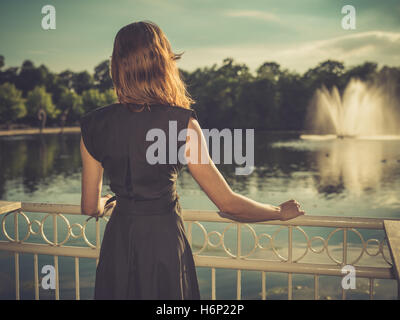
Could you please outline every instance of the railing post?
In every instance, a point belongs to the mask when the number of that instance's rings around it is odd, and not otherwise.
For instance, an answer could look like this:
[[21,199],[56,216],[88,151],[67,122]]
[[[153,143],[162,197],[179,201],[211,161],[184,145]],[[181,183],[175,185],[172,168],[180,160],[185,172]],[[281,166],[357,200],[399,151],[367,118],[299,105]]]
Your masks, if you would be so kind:
[[[241,224],[239,223],[237,223],[237,259],[240,259],[241,253]],[[237,300],[241,300],[241,270],[237,270]]]
[[[291,263],[292,261],[292,246],[293,242],[292,235],[292,226],[288,226],[288,262]],[[288,300],[292,300],[292,273],[288,273]]]
[[369,290],[370,300],[373,300],[374,286],[374,280],[375,279],[371,278],[369,280]]
[[[347,227],[343,228],[343,246],[342,263],[342,267],[346,265],[347,265]],[[342,286],[342,300],[345,300],[346,298],[346,291]]]
[[[59,300],[59,273],[58,256],[54,255],[54,261],[55,275],[56,279],[55,280],[56,284],[55,295],[55,299],[58,300]],[[53,229],[54,241],[53,241],[55,246],[58,246],[58,238],[57,219],[57,214],[54,214],[53,217]]]
[[[15,267],[15,274],[16,294],[16,300],[20,300],[20,286],[19,267],[19,253],[17,252],[14,253]],[[14,238],[16,243],[20,242],[19,241],[19,236],[18,219],[18,215],[20,210],[14,212]]]
[[39,286],[38,271],[38,254],[34,254],[34,280],[35,296],[35,300],[39,300]]
[[266,300],[266,272],[264,271],[262,271],[262,300]]
[[76,300],[80,300],[80,290],[79,267],[79,258],[77,257],[75,257],[75,286]]
[[319,277],[316,273],[314,276],[314,299],[317,300],[319,299]]
[[[13,212],[14,210],[14,242],[17,243],[19,242],[18,218],[18,215],[21,210],[21,202],[9,201],[1,201],[0,199],[0,215]],[[19,267],[19,254],[18,252],[14,252],[14,261],[15,267],[14,265],[15,274],[16,300],[20,300],[20,290]]]
[[211,268],[211,298],[212,300],[216,300],[216,289],[215,272],[215,268]]
[[[101,243],[100,242],[100,227],[99,220],[97,220],[96,223],[96,250],[100,250]],[[99,258],[97,258],[96,261],[96,266],[97,266],[99,262]]]

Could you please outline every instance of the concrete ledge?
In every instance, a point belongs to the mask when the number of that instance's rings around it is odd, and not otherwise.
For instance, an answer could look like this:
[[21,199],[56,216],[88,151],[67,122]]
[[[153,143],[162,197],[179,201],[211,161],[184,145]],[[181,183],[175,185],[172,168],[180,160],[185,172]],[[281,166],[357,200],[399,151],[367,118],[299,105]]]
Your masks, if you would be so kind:
[[[0,136],[22,135],[31,134],[40,134],[40,129],[38,128],[31,128],[27,129],[20,129],[4,130],[0,130]],[[62,132],[60,127],[55,127],[53,128],[46,128],[45,127],[41,134],[53,134]],[[66,133],[79,133],[80,131],[80,127],[76,126],[77,127],[64,127],[63,132]]]
[[21,202],[2,201],[0,201],[0,202],[0,215],[5,213],[21,209]]

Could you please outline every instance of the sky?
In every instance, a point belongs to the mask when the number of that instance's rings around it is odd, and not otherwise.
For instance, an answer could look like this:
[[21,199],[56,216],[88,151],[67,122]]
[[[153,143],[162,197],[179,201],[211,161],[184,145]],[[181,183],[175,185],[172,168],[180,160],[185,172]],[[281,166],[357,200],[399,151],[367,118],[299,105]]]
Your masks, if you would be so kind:
[[[334,59],[344,62],[347,67],[370,61],[376,62],[380,65],[400,66],[400,0],[394,0],[277,0],[120,0],[59,0],[55,1],[23,0],[0,0],[0,55],[4,55],[6,67],[20,66],[25,59],[32,60],[36,65],[45,64],[51,71],[58,72],[65,70],[93,72],[95,66],[111,55],[114,38],[120,28],[134,21],[149,20],[159,25],[167,36],[175,52],[185,52],[177,66],[190,72],[197,68],[221,64],[224,58],[230,57],[239,63],[246,63],[252,72],[264,62],[271,61],[279,63],[282,68],[301,73],[327,59]],[[56,30],[43,30],[41,24],[43,16],[41,9],[49,3],[56,8]],[[352,4],[356,11],[356,30],[346,30],[342,28],[342,6]]]

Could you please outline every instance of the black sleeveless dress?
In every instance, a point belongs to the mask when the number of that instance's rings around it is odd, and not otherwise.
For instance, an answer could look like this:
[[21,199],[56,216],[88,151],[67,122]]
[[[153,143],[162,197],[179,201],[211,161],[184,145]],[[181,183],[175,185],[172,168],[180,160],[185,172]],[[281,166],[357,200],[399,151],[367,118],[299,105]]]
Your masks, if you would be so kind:
[[[179,150],[184,148],[185,139],[178,139],[187,136],[183,130],[187,128],[190,117],[196,118],[195,110],[174,106],[152,105],[138,112],[134,105],[125,105],[117,103],[92,110],[81,118],[81,134],[88,152],[101,163],[110,181],[110,188],[117,196],[116,205],[104,232],[96,274],[94,299],[200,299],[197,277],[192,252],[185,233],[181,209],[176,191],[176,180],[183,165],[179,158]],[[146,157],[148,152],[158,158],[158,164]],[[166,148],[154,151],[155,142]]]

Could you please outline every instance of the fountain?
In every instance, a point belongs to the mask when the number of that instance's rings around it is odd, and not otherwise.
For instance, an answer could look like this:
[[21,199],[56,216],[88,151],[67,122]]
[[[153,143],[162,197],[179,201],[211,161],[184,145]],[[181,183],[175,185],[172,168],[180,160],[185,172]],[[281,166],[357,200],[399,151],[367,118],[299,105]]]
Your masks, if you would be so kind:
[[304,134],[300,136],[303,139],[316,140],[320,140],[341,138],[374,139],[383,140],[400,139],[400,113],[399,102],[395,94],[384,85],[374,84],[364,82],[358,79],[351,79],[341,96],[338,89],[334,86],[330,91],[324,86],[316,91],[307,113],[306,120],[307,129],[313,134]]

